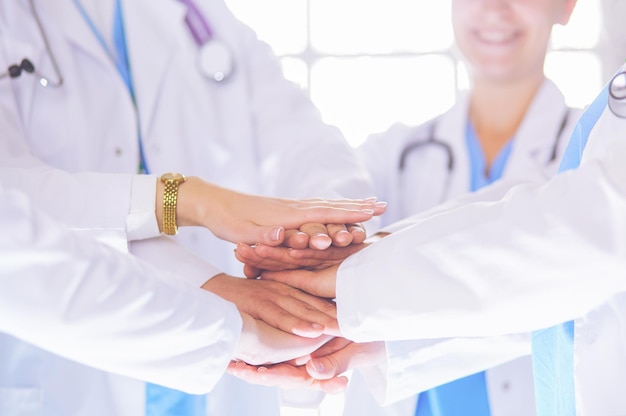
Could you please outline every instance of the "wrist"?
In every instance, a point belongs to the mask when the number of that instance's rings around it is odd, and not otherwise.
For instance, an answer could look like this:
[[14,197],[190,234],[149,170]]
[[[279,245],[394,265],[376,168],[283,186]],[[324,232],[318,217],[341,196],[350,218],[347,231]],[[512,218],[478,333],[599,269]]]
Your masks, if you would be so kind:
[[164,173],[157,183],[157,188],[156,207],[155,211],[159,227],[161,232],[168,235],[177,235],[179,223],[178,218],[179,210],[178,206],[179,200],[179,188],[186,182],[187,178],[183,175],[179,173]]
[[183,226],[201,226],[213,231],[211,219],[217,218],[219,213],[215,212],[216,206],[220,200],[219,187],[198,177],[192,176],[187,178],[184,186],[179,188],[179,213],[178,211],[179,224]]

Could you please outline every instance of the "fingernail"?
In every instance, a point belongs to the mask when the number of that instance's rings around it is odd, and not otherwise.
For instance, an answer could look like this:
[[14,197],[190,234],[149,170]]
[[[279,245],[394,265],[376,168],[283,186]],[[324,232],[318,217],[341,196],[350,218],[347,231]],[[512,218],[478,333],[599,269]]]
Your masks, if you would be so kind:
[[372,215],[374,212],[374,210],[370,209],[363,209],[359,211],[365,214]]
[[322,331],[325,327],[324,325],[317,323],[311,323],[311,328],[317,331]]
[[283,229],[283,227],[279,227],[275,229],[274,230],[271,237],[272,239],[272,241],[279,241],[281,232]]
[[371,197],[365,198],[364,201],[371,202],[373,202],[377,200],[377,197],[373,196]]
[[379,208],[384,207],[388,206],[387,205],[387,202],[383,201],[380,201],[375,203],[375,207]]
[[325,371],[325,367],[321,360],[317,360],[313,359],[312,361],[311,359],[311,364],[314,370],[319,373],[323,373]]

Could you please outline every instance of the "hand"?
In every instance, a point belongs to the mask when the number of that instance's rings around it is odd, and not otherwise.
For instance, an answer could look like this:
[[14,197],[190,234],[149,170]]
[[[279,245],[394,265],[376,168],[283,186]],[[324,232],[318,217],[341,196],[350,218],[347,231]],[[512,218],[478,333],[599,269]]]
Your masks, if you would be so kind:
[[[303,225],[297,230],[287,230],[283,245],[287,247],[301,249],[309,248],[321,250],[325,250],[331,246],[340,247],[345,247],[351,244],[360,244],[365,240],[366,234],[362,225],[358,224],[332,224],[308,223]],[[375,203],[376,208],[386,206],[386,203],[380,202]]]
[[323,380],[318,380],[311,377],[308,373],[304,365],[297,366],[289,363],[282,363],[269,366],[258,366],[250,365],[240,361],[231,361],[227,369],[228,373],[249,383],[267,386],[286,388],[306,388],[316,390],[321,390],[329,394],[339,393],[345,390],[348,382],[347,376],[339,376]]
[[331,299],[336,297],[336,278],[339,265],[335,265],[326,269],[318,270],[291,270],[272,272],[263,272],[261,276],[261,280],[269,280],[282,283],[319,297]]
[[[242,242],[251,244],[260,242],[272,246],[280,245],[285,240],[285,229],[298,229],[306,223],[336,224],[352,224],[366,221],[384,212],[386,205],[379,203],[373,198],[362,200],[327,200],[321,199],[299,200],[261,197],[232,191],[207,182],[197,177],[191,177],[179,187],[177,213],[178,225],[183,226],[204,226],[219,238],[233,242]],[[162,213],[162,201],[157,200],[156,213],[159,225]],[[162,183],[157,181],[157,195],[162,198]]]
[[[384,342],[375,342],[359,344],[342,338],[334,338],[309,355],[291,361],[270,366],[254,366],[239,362],[231,362],[228,368],[229,373],[250,383],[287,388],[307,388],[324,391],[328,393],[337,393],[345,390],[348,381],[346,377],[339,375],[349,370],[379,364],[386,360]],[[305,361],[307,365],[302,365]]]
[[314,338],[306,338],[287,333],[275,328],[260,320],[256,319],[245,313],[242,313],[242,330],[240,338],[233,354],[234,360],[241,360],[254,365],[259,365],[286,361],[297,357],[311,353],[330,340],[333,336],[325,335]]
[[331,301],[313,296],[279,282],[260,280],[252,280],[219,274],[206,282],[202,287],[235,304],[240,311],[283,331],[309,338],[315,338],[323,334],[335,335],[339,333],[335,304]]
[[306,364],[306,369],[308,373],[312,378],[322,380],[333,379],[340,374],[352,369],[371,366],[379,364],[386,360],[385,346],[384,342],[380,341],[365,343],[357,343],[341,338],[335,338],[313,353],[310,360]]
[[278,247],[272,247],[260,244],[252,246],[239,243],[236,248],[235,253],[236,258],[244,264],[244,273],[247,278],[256,278],[264,271],[278,271],[303,268],[310,269],[317,269],[326,268],[341,263],[344,259],[366,247],[369,244],[352,244],[346,247],[338,247],[332,246],[325,250],[305,249],[295,249],[282,246]]

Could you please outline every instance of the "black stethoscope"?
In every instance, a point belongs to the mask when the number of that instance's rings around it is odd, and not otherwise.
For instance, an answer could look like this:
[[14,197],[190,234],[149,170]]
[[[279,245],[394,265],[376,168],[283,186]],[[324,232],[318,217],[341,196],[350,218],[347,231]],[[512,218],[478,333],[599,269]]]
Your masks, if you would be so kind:
[[[192,0],[179,0],[187,6],[187,14],[185,18],[185,22],[195,42],[199,46],[198,59],[198,70],[206,77],[218,83],[228,79],[235,69],[233,54],[224,42],[214,38],[208,23]],[[30,59],[25,58],[18,64],[10,65],[6,71],[0,74],[0,79],[7,77],[12,78],[17,78],[24,72],[33,74],[39,77],[39,84],[45,87],[59,87],[63,85],[63,77],[55,56],[51,48],[46,34],[34,4],[34,0],[29,0],[30,8],[45,46],[46,51],[51,61],[55,74],[55,81],[40,74]]]
[[[454,154],[451,146],[447,143],[436,138],[435,131],[438,124],[438,120],[434,120],[429,127],[428,134],[426,139],[418,140],[408,144],[401,153],[398,166],[401,175],[405,171],[408,156],[415,151],[420,151],[428,147],[433,147],[440,148],[446,155],[448,176],[454,170],[455,162]],[[566,109],[561,121],[560,125],[554,140],[550,157],[547,163],[554,161],[557,156],[559,142],[567,124],[570,114],[570,109]],[[626,93],[626,86],[623,92]]]

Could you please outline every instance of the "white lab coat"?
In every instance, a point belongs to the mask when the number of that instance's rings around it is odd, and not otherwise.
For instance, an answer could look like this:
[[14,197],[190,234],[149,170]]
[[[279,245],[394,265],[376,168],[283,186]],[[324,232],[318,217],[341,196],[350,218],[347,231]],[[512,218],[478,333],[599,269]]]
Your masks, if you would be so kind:
[[[197,48],[184,22],[185,6],[176,0],[123,0],[128,48],[138,106],[137,118],[128,92],[114,66],[70,0],[36,2],[49,41],[66,81],[61,88],[41,88],[34,76],[25,74],[16,80],[0,79],[0,164],[2,183],[25,190],[37,205],[72,228],[83,230],[120,245],[128,239],[126,226],[133,201],[131,191],[138,162],[137,132],[140,128],[150,170],[158,174],[172,170],[202,177],[223,186],[251,193],[294,197],[325,196],[365,197],[373,194],[366,172],[336,128],[322,125],[319,114],[296,85],[286,81],[268,46],[259,42],[252,31],[238,23],[220,0],[197,1],[214,34],[231,47],[236,65],[232,79],[220,85],[203,77],[196,68]],[[37,366],[26,381],[35,386],[65,374],[63,391],[55,391],[64,407],[43,409],[41,414],[144,415],[144,384],[62,361],[53,365],[57,358],[40,351],[29,350],[27,354],[9,353],[27,347],[2,341],[3,360],[0,372],[10,385],[24,366]],[[4,68],[28,56],[45,76],[55,76],[40,33],[25,0],[0,3],[0,68]],[[228,376],[217,385],[208,402],[214,415],[243,414],[278,415],[278,389],[252,386]],[[224,271],[241,275],[241,265],[233,258],[233,245],[217,240],[206,230],[187,227],[175,239]],[[151,259],[168,268],[180,267],[180,255],[155,246],[151,240],[139,244]],[[75,409],[75,389],[81,388],[97,396],[110,407],[85,402],[83,408]],[[214,275],[218,270],[205,265],[194,273],[196,285]],[[28,167],[27,174],[14,167]]]
[[[235,306],[213,294],[196,287],[133,257],[66,229],[35,210],[23,194],[0,190],[0,223],[3,231],[0,235],[0,331],[86,365],[197,394],[209,392],[225,371],[241,329],[241,318]],[[38,362],[30,362],[9,380],[5,371],[0,379],[0,415],[40,415],[42,407],[54,408],[62,415],[67,406],[59,401],[57,394],[63,395],[65,374],[59,374],[52,385],[35,385],[31,383],[32,373],[41,372]],[[117,415],[117,410],[106,402],[87,384],[75,392],[74,408],[80,409],[84,400],[92,400]],[[33,351],[27,343],[19,352],[27,354]],[[3,343],[3,367],[7,365],[5,352]]]
[[[480,340],[442,340],[434,342],[412,341],[387,343],[388,361],[385,382],[375,379],[379,373],[371,370],[364,371],[371,380],[367,380],[380,402],[389,403],[413,394],[407,399],[380,408],[366,390],[366,382],[356,373],[347,393],[345,415],[414,415],[417,398],[413,393],[458,377],[460,367],[469,375],[485,367],[485,356],[495,367],[487,371],[486,378],[492,416],[529,416],[535,413],[529,334]],[[470,186],[470,163],[466,142],[466,132],[469,98],[467,93],[461,96],[453,107],[442,115],[418,127],[396,125],[387,132],[370,137],[359,149],[375,183],[376,193],[381,199],[389,202],[388,210],[382,217],[384,226],[428,209],[447,200],[468,193]],[[561,93],[552,81],[544,80],[515,136],[512,149],[501,179],[511,184],[530,179],[546,181],[556,173],[565,146],[581,110],[568,108]],[[405,151],[411,146],[432,139],[450,145],[451,155],[447,154],[440,145],[428,145]],[[464,347],[466,355],[457,361],[446,359],[447,352]],[[454,164],[452,170],[447,169],[451,157]]]
[[[624,217],[626,210],[626,139],[626,122],[606,110],[591,133],[580,168],[557,175],[546,184],[531,182],[508,189],[508,184],[492,186],[389,227],[394,233],[345,261],[340,268],[337,279],[337,300],[340,327],[346,336],[359,341],[413,339],[432,339],[450,337],[478,337],[524,332],[546,327],[575,318],[575,379],[578,415],[626,414],[626,398],[619,387],[626,384],[625,332],[623,327],[626,283],[626,244]],[[447,357],[455,360],[464,351],[460,349]]]

